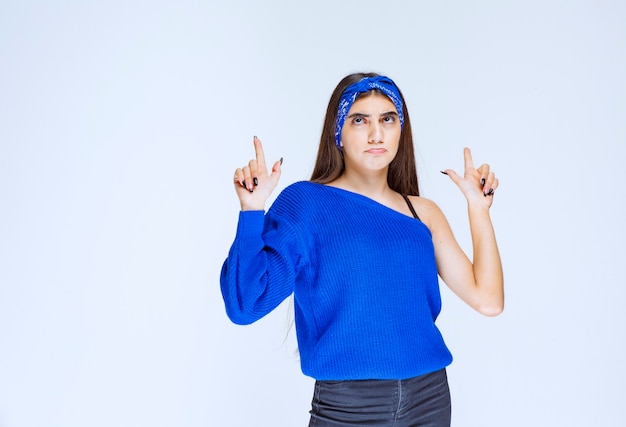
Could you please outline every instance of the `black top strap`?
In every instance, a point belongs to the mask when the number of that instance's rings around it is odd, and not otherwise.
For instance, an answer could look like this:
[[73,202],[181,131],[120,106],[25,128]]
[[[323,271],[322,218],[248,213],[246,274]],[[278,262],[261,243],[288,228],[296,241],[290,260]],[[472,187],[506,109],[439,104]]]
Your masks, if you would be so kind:
[[407,195],[403,194],[402,195],[402,196],[406,202],[414,218],[418,219],[418,220],[420,219],[415,210]]

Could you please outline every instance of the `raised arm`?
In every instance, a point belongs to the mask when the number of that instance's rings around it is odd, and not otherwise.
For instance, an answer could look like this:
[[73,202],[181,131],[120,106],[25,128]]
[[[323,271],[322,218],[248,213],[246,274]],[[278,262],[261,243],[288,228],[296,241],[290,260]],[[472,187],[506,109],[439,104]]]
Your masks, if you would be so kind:
[[236,235],[227,258],[223,264],[220,277],[220,284],[227,314],[234,323],[247,324],[256,321],[274,309],[292,292],[299,249],[294,247],[295,239],[291,237],[288,224],[279,224],[279,220],[266,221],[264,209],[267,199],[276,186],[280,175],[281,161],[275,162],[270,174],[267,170],[261,141],[254,137],[255,157],[246,166],[236,169],[234,177],[234,184],[241,206]]
[[462,192],[468,203],[469,222],[473,248],[473,262],[468,258],[456,241],[444,215],[437,207],[433,207],[432,224],[433,239],[439,274],[448,287],[469,305],[484,315],[493,316],[500,314],[504,307],[503,272],[494,230],[490,216],[490,208],[493,202],[494,193],[498,186],[498,181],[487,163],[475,169],[469,148],[464,148],[465,171],[462,177],[449,168],[444,171]]

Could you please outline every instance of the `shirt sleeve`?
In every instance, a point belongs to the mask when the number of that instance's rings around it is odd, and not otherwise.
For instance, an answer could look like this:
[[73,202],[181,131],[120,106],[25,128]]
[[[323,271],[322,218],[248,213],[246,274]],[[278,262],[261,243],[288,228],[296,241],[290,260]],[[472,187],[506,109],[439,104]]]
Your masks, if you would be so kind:
[[270,210],[267,215],[262,211],[240,211],[235,239],[221,270],[220,284],[227,315],[234,324],[250,324],[263,317],[274,309],[293,292],[295,281],[302,262],[302,252],[297,234],[291,224],[277,215],[273,215]]

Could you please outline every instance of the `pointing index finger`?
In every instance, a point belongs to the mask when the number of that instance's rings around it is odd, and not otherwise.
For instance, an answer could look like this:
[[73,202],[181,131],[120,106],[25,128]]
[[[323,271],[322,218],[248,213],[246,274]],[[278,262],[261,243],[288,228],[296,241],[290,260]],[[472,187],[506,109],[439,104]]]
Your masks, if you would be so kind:
[[260,139],[255,136],[253,140],[254,144],[255,150],[258,172],[261,174],[265,174],[267,171],[266,163],[263,148]]
[[466,146],[464,149],[464,162],[465,170],[467,171],[473,169],[474,167],[470,149]]

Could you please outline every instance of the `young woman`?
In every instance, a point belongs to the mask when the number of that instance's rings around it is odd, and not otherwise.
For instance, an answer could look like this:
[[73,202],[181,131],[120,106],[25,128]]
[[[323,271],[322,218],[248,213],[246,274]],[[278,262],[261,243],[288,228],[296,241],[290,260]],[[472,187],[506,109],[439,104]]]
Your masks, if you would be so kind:
[[465,171],[462,177],[449,169],[443,171],[459,188],[467,199],[474,258],[471,262],[456,241],[446,219],[435,203],[419,196],[409,114],[402,93],[391,79],[373,73],[348,75],[338,84],[329,101],[314,171],[310,181],[295,182],[284,189],[265,214],[265,203],[280,178],[282,161],[276,161],[268,171],[260,139],[254,138],[256,158],[234,172],[234,184],[241,206],[236,236],[221,272],[221,288],[228,317],[237,324],[248,324],[260,319],[293,293],[297,339],[303,373],[316,379],[309,426],[373,425],[378,426],[450,426],[451,405],[445,369],[453,360],[435,323],[441,307],[438,274],[456,295],[479,312],[489,316],[500,314],[504,304],[502,268],[489,212],[498,182],[487,163],[475,169],[469,148],[464,150]]

